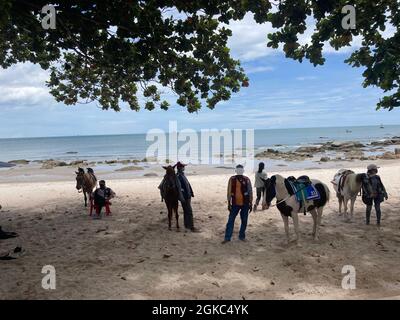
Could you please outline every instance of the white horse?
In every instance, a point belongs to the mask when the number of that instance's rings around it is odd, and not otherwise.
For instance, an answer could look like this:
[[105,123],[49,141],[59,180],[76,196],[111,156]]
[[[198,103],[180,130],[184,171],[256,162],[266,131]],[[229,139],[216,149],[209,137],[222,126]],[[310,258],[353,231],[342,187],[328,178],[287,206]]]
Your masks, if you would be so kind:
[[292,217],[295,230],[296,238],[295,240],[297,243],[300,237],[298,213],[309,212],[311,213],[313,220],[313,234],[314,240],[319,240],[319,229],[324,208],[327,203],[328,203],[330,195],[329,188],[319,180],[311,179],[312,183],[320,194],[320,200],[314,200],[301,204],[297,200],[295,194],[289,192],[286,186],[287,184],[287,179],[279,175],[275,175],[265,181],[265,191],[263,199],[263,205],[267,210],[271,205],[271,201],[276,197],[277,201],[276,205],[281,214],[284,224],[287,241],[288,244],[290,242],[289,229],[289,217]]
[[[344,205],[344,218],[350,221],[353,217],[354,209],[354,205],[358,194],[360,193],[362,185],[362,181],[364,174],[355,174],[352,170],[340,169],[335,175],[331,182],[336,192],[337,197],[339,202],[339,215],[342,215],[342,205]],[[348,217],[348,203],[350,199],[350,217]]]

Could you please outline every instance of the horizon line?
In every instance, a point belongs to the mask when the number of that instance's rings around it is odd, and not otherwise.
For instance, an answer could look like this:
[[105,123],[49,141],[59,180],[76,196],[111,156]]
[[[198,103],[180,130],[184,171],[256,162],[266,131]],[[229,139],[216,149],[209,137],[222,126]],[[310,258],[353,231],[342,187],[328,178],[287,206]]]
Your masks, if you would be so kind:
[[[40,136],[18,137],[0,137],[0,140],[13,139],[33,139],[56,138],[62,138],[85,137],[119,136],[138,135],[145,135],[148,133],[114,133],[112,134],[87,134],[79,135],[81,134],[73,135],[49,136]],[[387,126],[399,126],[400,124],[379,124],[375,125],[360,125],[338,126],[330,126],[308,127],[299,127],[277,128],[273,128],[253,129],[254,131],[269,130],[282,130],[303,129],[307,129],[338,128],[342,128],[357,127],[355,128],[364,127]],[[206,128],[213,131],[214,129],[221,130],[235,130],[235,128],[223,128],[219,129],[215,128]],[[243,128],[242,130],[248,130],[253,128]],[[199,132],[205,129],[199,129],[195,132]],[[154,129],[160,129],[158,128],[151,128]],[[182,129],[188,129],[184,128]]]

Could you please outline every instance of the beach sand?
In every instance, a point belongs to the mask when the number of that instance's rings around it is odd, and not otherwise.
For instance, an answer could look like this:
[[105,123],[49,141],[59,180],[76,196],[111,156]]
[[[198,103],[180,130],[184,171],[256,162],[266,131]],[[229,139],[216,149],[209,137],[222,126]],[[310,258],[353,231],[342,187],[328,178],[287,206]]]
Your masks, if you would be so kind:
[[[75,188],[75,178],[69,167],[46,170],[34,169],[24,175],[10,169],[1,172],[0,189],[0,224],[4,229],[19,232],[19,238],[0,240],[0,254],[21,245],[26,253],[14,261],[0,261],[0,299],[308,299],[344,299],[395,298],[400,296],[400,166],[397,161],[383,162],[380,174],[389,194],[389,200],[382,205],[382,226],[379,230],[375,225],[374,212],[371,226],[364,225],[364,206],[358,197],[353,221],[347,224],[338,214],[338,202],[329,182],[338,168],[308,169],[297,172],[282,167],[283,176],[307,174],[328,184],[332,190],[331,199],[323,214],[320,241],[312,241],[312,217],[300,215],[301,246],[286,245],[282,219],[276,208],[251,213],[247,232],[248,242],[237,241],[238,219],[236,223],[233,242],[221,245],[228,214],[226,203],[226,185],[232,170],[206,172],[188,167],[187,172],[195,193],[192,203],[196,226],[202,229],[201,233],[186,233],[183,229],[183,215],[180,215],[181,232],[168,231],[165,203],[160,202],[158,187],[162,172],[156,177],[142,177],[135,173],[131,180],[129,173],[108,173],[108,185],[118,194],[112,205],[113,216],[98,220],[90,219],[83,203],[83,198]],[[341,286],[343,265],[353,265],[356,271],[356,290],[344,290]],[[44,290],[41,285],[44,265],[53,265],[56,271],[56,290]],[[364,173],[366,164],[348,162],[347,167]],[[291,234],[294,238],[294,231],[291,223]],[[255,175],[249,174],[253,182]]]

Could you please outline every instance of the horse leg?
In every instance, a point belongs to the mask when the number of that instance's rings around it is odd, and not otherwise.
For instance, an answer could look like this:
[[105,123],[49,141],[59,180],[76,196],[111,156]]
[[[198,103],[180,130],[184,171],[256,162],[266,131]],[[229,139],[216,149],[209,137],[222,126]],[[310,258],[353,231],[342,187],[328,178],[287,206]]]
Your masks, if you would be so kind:
[[338,194],[339,208],[339,216],[343,215],[342,214],[342,210],[343,202],[344,200],[342,195],[340,194]]
[[300,238],[299,225],[299,220],[298,213],[296,212],[292,212],[292,216],[295,232],[296,236],[295,241],[298,242]]
[[83,191],[85,206],[86,208],[87,206],[87,196],[86,191]]
[[345,220],[349,220],[348,213],[348,204],[349,198],[346,196],[344,196],[344,216]]
[[284,224],[284,227],[287,240],[287,244],[289,244],[290,240],[289,231],[289,220],[287,216],[283,214],[281,214]]
[[175,210],[176,218],[176,226],[179,232],[179,218],[178,209],[178,205],[173,209]]
[[355,205],[356,197],[352,197],[351,199],[350,214],[351,220],[353,217],[354,207]]
[[313,220],[313,230],[312,234],[315,239],[316,232],[317,220],[317,213],[316,209],[314,209],[309,213],[311,213]]
[[319,231],[321,223],[324,207],[319,207],[317,210],[317,218],[315,230],[314,240],[317,241],[319,240]]
[[168,206],[167,205],[168,212],[168,216],[169,230],[171,230],[172,214],[172,207]]

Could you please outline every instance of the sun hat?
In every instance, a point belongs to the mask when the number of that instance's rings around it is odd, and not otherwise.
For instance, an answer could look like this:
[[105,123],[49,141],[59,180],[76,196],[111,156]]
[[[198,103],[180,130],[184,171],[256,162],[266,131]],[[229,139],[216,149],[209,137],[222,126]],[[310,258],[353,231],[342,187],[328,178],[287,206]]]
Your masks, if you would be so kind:
[[378,166],[374,164],[369,164],[371,165],[368,165],[367,169],[368,171],[375,170],[379,169],[381,167],[378,167]]

